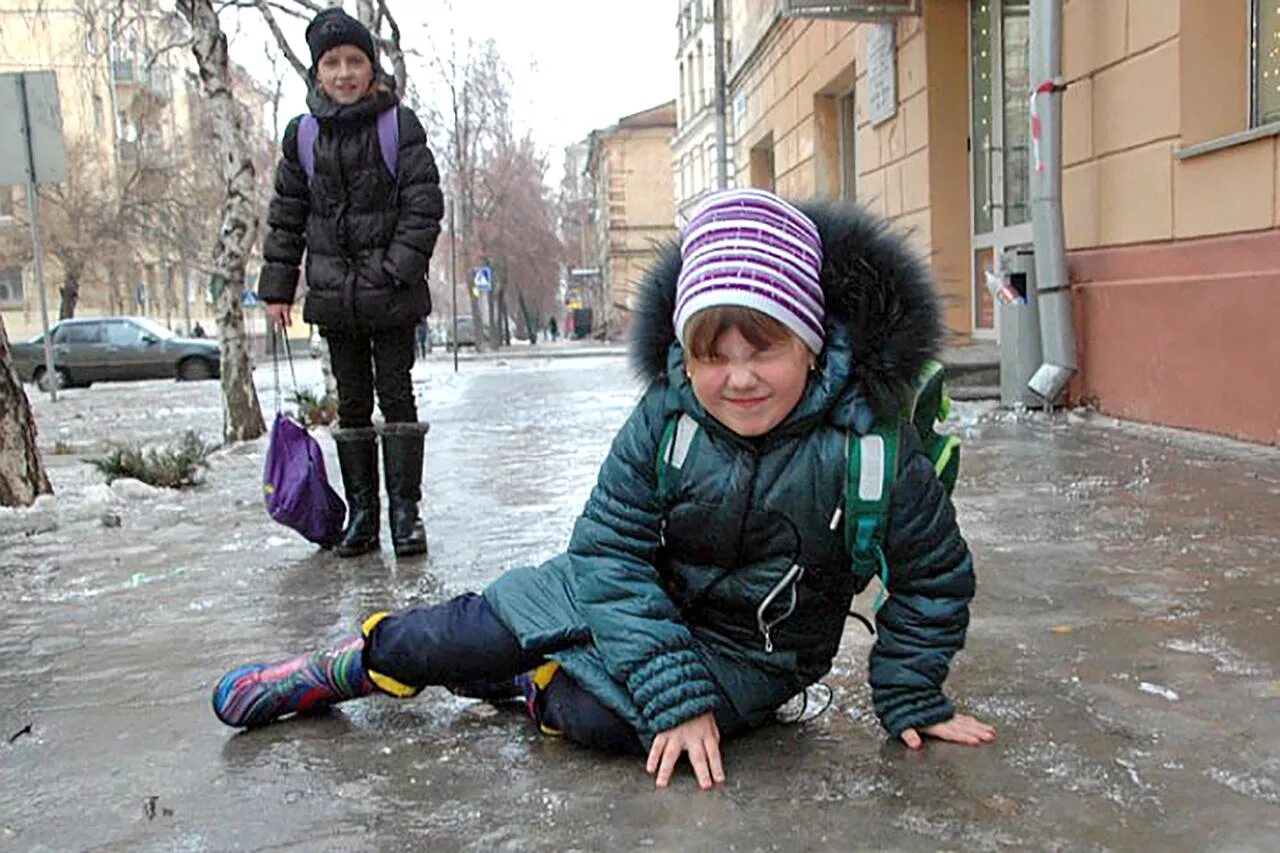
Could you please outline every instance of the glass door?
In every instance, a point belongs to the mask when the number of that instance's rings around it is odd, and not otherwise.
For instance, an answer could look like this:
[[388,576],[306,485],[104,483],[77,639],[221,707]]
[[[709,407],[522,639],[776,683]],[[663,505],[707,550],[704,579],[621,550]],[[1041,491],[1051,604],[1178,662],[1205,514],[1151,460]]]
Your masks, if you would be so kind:
[[1031,244],[1029,181],[1030,151],[1029,0],[970,0],[970,129],[973,327],[975,336],[993,338],[996,330],[995,301],[987,285],[988,273],[999,274],[1000,257],[1006,248]]

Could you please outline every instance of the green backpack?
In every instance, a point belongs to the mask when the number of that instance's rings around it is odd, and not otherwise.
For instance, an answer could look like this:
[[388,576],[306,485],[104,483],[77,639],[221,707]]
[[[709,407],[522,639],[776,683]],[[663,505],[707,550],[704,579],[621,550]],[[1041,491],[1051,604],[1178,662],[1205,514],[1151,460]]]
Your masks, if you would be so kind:
[[[912,429],[928,455],[946,492],[951,495],[958,475],[960,456],[960,440],[955,436],[938,432],[936,428],[950,416],[952,402],[947,392],[942,364],[932,359],[922,367],[908,391],[901,411],[878,421],[867,435],[846,434],[847,472],[844,501],[831,520],[832,531],[844,520],[845,543],[852,556],[852,569],[862,576],[878,575],[883,586],[872,611],[879,609],[888,585],[888,566],[882,550],[893,486],[898,473],[904,429]],[[665,505],[675,496],[681,472],[701,438],[702,428],[687,412],[667,421],[659,446],[656,466],[659,500]]]

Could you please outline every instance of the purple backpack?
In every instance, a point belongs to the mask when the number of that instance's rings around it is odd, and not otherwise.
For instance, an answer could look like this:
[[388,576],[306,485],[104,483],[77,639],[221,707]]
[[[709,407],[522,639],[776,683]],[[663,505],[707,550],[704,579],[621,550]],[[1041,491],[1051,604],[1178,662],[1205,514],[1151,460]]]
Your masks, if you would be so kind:
[[318,442],[298,423],[285,413],[277,413],[270,435],[264,470],[263,492],[268,513],[276,521],[296,531],[311,542],[327,547],[334,545],[340,539],[346,515],[346,504],[329,484],[323,454]]
[[[324,547],[335,545],[341,538],[347,510],[345,503],[329,484],[322,450],[318,443],[301,424],[282,411],[281,402],[278,351],[274,332],[271,339],[275,381],[276,417],[270,434],[263,475],[263,491],[267,511],[274,520],[296,531],[308,540]],[[288,339],[282,334],[296,396],[297,386]]]
[[[398,106],[394,106],[379,114],[377,118],[377,131],[382,158],[391,176],[395,178],[398,172],[399,128]],[[319,123],[313,114],[304,114],[300,119],[297,134],[297,154],[309,184],[314,177],[315,167],[315,145],[319,135]]]

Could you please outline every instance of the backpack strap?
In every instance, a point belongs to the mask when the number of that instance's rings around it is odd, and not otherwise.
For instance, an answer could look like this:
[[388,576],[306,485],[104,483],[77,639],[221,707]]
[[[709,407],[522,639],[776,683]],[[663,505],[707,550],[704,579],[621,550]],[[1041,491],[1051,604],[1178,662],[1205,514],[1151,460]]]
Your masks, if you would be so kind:
[[687,460],[696,440],[702,431],[697,421],[687,413],[682,413],[679,417],[669,419],[665,426],[659,446],[656,467],[659,500],[664,504],[675,494],[683,466]]
[[315,116],[308,113],[301,116],[299,122],[296,135],[297,155],[309,185],[314,176],[315,168],[315,147],[319,132],[319,125]]
[[398,158],[400,135],[399,112],[398,106],[393,106],[378,115],[377,122],[377,130],[382,158],[389,172],[393,178],[398,178]]
[[[380,151],[384,163],[393,178],[398,178],[398,158],[400,135],[399,112],[398,106],[393,106],[378,115],[376,125]],[[298,158],[310,185],[315,173],[315,147],[319,134],[319,124],[314,115],[308,113],[300,117],[296,138]]]
[[934,466],[938,476],[948,494],[952,493],[958,474],[960,458],[960,440],[956,436],[937,433],[936,425],[945,421],[951,413],[952,401],[947,392],[943,367],[937,360],[929,360],[923,367],[913,383],[913,396],[908,416]]
[[871,432],[859,437],[850,431],[846,433],[847,475],[845,489],[845,542],[852,559],[853,569],[859,576],[876,575],[881,579],[882,590],[872,608],[874,613],[883,602],[888,583],[888,567],[882,546],[887,526],[892,489],[898,473],[901,439],[901,423],[896,419],[878,421]]

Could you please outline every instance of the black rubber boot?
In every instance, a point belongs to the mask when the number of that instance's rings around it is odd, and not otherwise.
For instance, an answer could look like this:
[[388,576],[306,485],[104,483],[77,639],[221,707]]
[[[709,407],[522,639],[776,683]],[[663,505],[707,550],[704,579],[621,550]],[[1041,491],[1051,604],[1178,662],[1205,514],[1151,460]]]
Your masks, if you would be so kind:
[[422,498],[421,486],[423,469],[425,436],[429,426],[425,423],[386,424],[382,431],[384,473],[386,478],[389,510],[388,515],[395,555],[399,557],[423,554],[428,551],[425,531],[420,515],[419,504]]
[[377,436],[373,428],[340,430],[334,433],[348,510],[347,524],[341,541],[335,549],[338,555],[344,557],[358,556],[379,548],[379,475],[377,463]]

